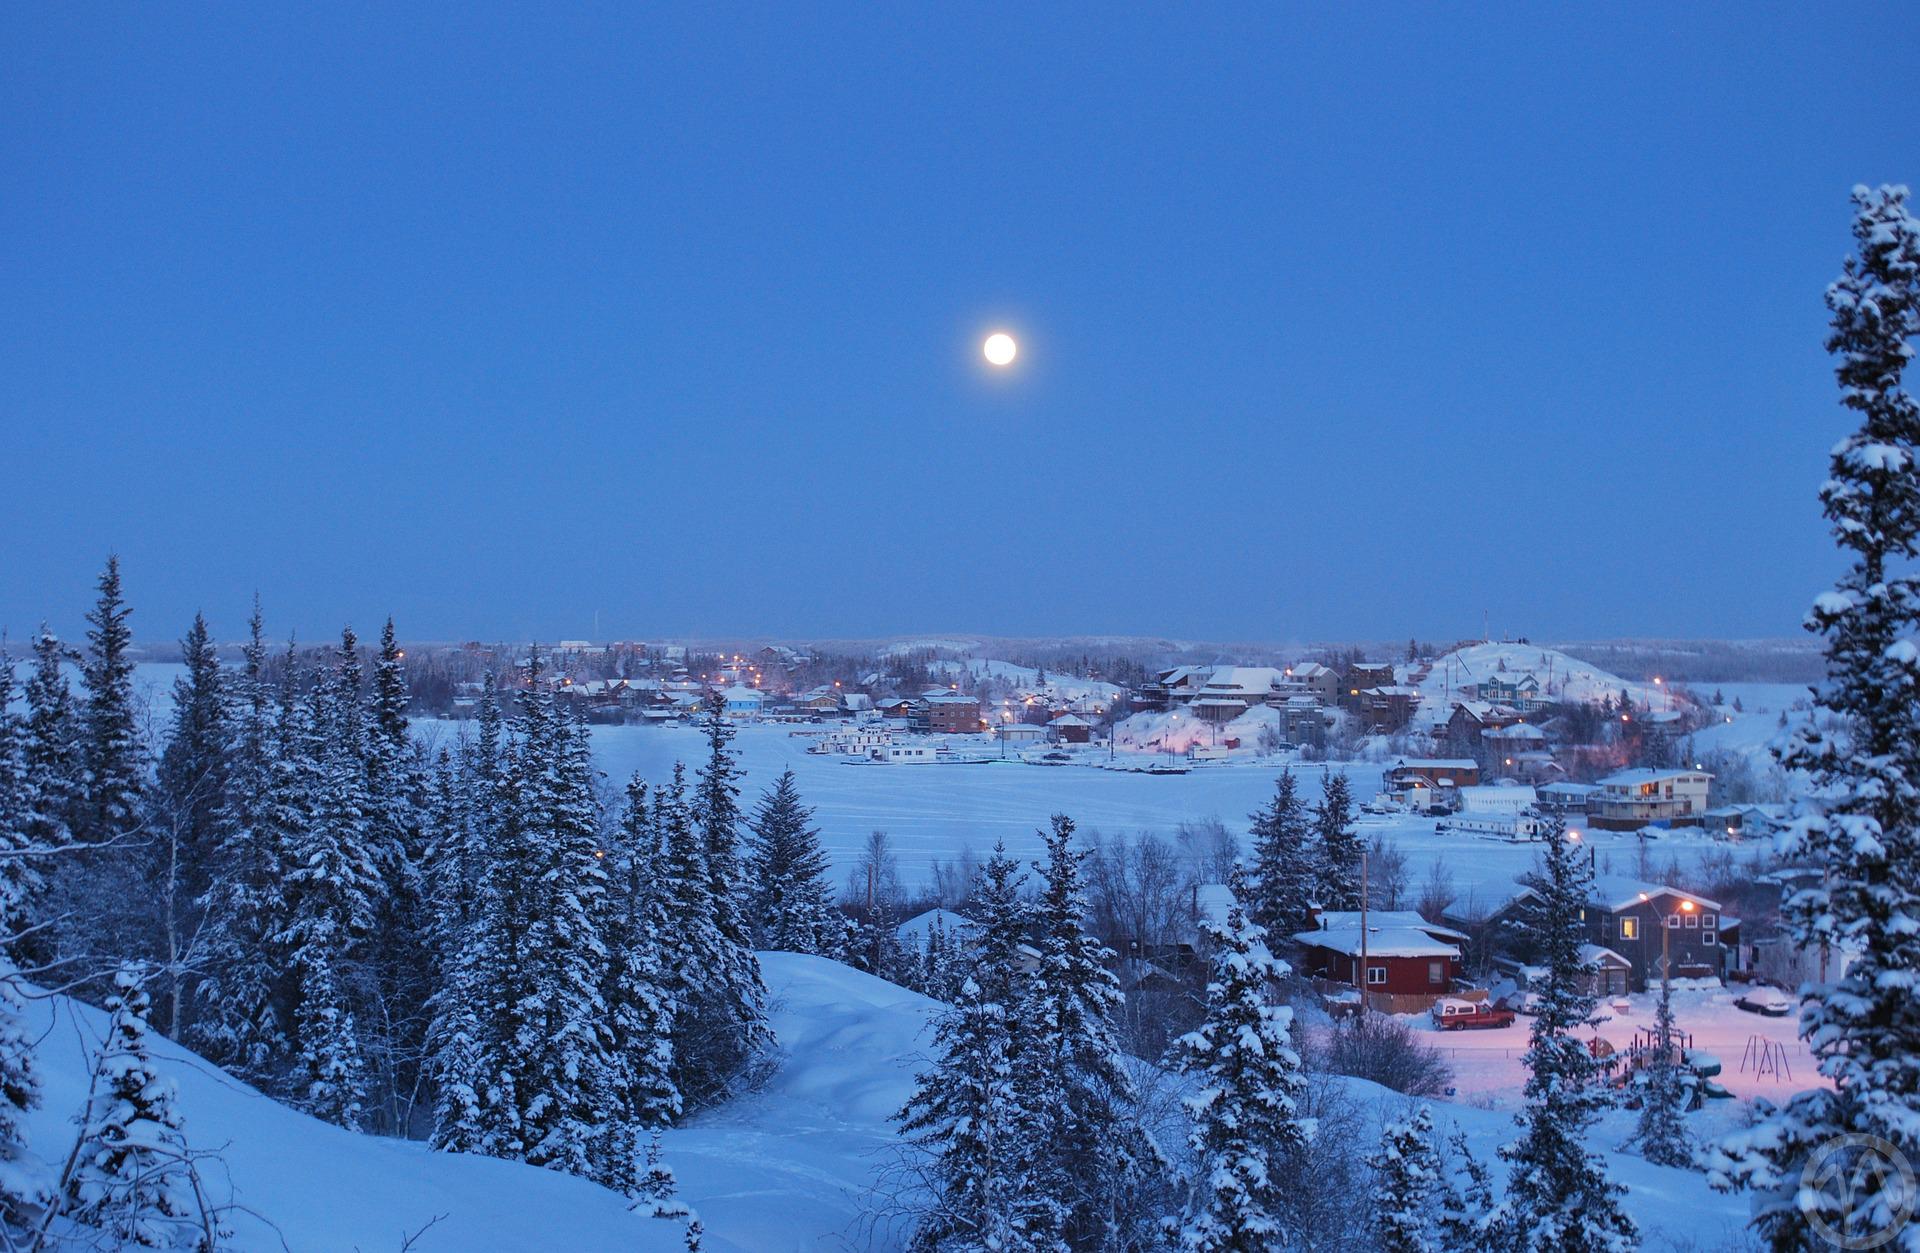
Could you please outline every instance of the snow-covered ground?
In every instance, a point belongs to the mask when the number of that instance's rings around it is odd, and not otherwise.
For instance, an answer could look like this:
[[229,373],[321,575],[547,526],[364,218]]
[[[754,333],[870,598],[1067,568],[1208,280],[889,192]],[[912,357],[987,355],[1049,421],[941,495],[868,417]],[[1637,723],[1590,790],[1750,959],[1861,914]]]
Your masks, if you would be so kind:
[[1626,690],[1635,703],[1660,708],[1668,698],[1661,685],[1631,682],[1553,649],[1531,644],[1491,642],[1463,647],[1437,660],[1429,674],[1420,683],[1422,721],[1445,721],[1453,701],[1461,698],[1463,688],[1502,674],[1512,679],[1531,673],[1541,684],[1543,698],[1566,703],[1595,703]]
[[[763,954],[781,1048],[777,1067],[765,1087],[665,1136],[664,1153],[680,1177],[682,1196],[701,1214],[711,1250],[818,1250],[864,1246],[870,1192],[891,1158],[892,1117],[924,1064],[936,1002],[831,962],[787,954]],[[156,1050],[167,1071],[179,1079],[187,1135],[196,1148],[220,1149],[222,1162],[209,1170],[215,1196],[247,1208],[231,1218],[239,1250],[397,1249],[405,1236],[433,1224],[413,1247],[423,1253],[470,1253],[553,1248],[587,1251],[679,1248],[674,1226],[627,1212],[624,1200],[590,1183],[535,1168],[477,1157],[432,1153],[419,1144],[354,1135],[293,1112],[229,1078],[177,1045],[159,1039]],[[1743,1200],[1711,1193],[1701,1175],[1649,1166],[1632,1155],[1615,1153],[1610,1166],[1630,1188],[1626,1204],[1657,1249],[1664,1235],[1716,1246],[1736,1231],[1746,1215]],[[32,1121],[33,1142],[41,1153],[58,1155],[71,1140],[68,1116],[84,1099],[86,1053],[104,1025],[104,1015],[59,997],[33,1006],[47,1100]],[[1505,1111],[1438,1101],[1436,1120],[1444,1132],[1456,1125],[1483,1159],[1515,1134]],[[1374,1121],[1400,1113],[1407,1099],[1367,1083],[1344,1081]],[[1625,1139],[1632,1115],[1611,1115],[1594,1142],[1609,1150]],[[1701,1130],[1719,1112],[1693,1116]],[[1717,1048],[1732,1069],[1739,1053]]]

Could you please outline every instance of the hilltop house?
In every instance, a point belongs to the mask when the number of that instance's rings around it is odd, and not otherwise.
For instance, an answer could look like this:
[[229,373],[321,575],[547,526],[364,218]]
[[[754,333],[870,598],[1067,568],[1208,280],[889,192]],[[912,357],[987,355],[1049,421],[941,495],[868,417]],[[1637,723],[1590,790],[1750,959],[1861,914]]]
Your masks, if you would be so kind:
[[1190,704],[1197,717],[1216,722],[1231,721],[1256,706],[1266,704],[1280,692],[1280,686],[1285,676],[1281,670],[1271,667],[1222,666],[1214,670]]
[[1549,703],[1542,685],[1536,676],[1530,673],[1497,672],[1479,680],[1475,686],[1477,695],[1481,701],[1508,706],[1522,713],[1533,712]]

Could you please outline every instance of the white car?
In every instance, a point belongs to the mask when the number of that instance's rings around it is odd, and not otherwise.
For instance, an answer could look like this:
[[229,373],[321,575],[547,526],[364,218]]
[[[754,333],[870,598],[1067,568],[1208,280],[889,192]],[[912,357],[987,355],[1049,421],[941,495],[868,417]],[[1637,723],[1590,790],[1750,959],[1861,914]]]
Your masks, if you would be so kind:
[[1746,1011],[1773,1017],[1785,1017],[1794,1009],[1794,1000],[1779,989],[1767,987],[1756,987],[1734,1001],[1736,1007]]

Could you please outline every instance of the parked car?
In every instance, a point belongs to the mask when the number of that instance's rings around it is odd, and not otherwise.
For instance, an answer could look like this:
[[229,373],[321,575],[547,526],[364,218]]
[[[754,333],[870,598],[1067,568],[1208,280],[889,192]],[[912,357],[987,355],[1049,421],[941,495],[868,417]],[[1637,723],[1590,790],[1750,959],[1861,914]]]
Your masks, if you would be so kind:
[[1773,1017],[1785,1017],[1794,1009],[1794,1001],[1787,994],[1775,988],[1756,987],[1734,1001],[1735,1006],[1745,1011]]
[[1515,1021],[1515,1011],[1504,1006],[1445,997],[1436,1003],[1431,1012],[1435,1025],[1442,1030],[1493,1028],[1511,1026]]

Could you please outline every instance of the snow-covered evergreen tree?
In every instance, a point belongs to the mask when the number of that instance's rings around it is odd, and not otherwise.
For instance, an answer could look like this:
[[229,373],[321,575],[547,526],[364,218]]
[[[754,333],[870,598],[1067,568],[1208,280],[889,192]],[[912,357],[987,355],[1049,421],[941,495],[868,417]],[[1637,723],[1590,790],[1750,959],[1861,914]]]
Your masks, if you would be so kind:
[[1082,863],[1088,853],[1073,847],[1073,822],[1057,814],[1043,835],[1047,858],[1039,864],[1043,887],[1034,909],[1041,963],[1018,1010],[1025,1036],[1014,1056],[1017,1099],[1029,1121],[1024,1131],[1029,1159],[1021,1164],[1024,1185],[1037,1203],[1051,1203],[1059,1222],[1058,1230],[1048,1231],[1036,1216],[1035,1234],[1060,1237],[1075,1247],[1125,1247],[1145,1218],[1164,1159],[1137,1116],[1135,1086],[1115,1039],[1112,1017],[1122,998],[1104,946],[1086,932]]
[[136,968],[122,967],[107,1005],[111,1016],[97,1067],[96,1087],[84,1116],[80,1143],[65,1181],[68,1218],[105,1230],[121,1247],[178,1248],[199,1217],[189,1172],[190,1167],[175,1083],[158,1072],[151,1057],[147,1016],[149,1001]]
[[1654,1027],[1654,1057],[1641,1071],[1640,1093],[1642,1102],[1635,1138],[1646,1160],[1662,1166],[1689,1167],[1694,1164],[1695,1151],[1683,1121],[1690,1096],[1672,1010],[1671,983],[1663,971]]
[[930,1198],[916,1225],[911,1247],[916,1250],[1022,1250],[1048,1247],[1046,1232],[1061,1225],[1057,1214],[1025,1188],[1023,1166],[1033,1158],[1032,1145],[1023,1139],[1035,1121],[1020,1108],[1014,1081],[1015,1035],[1025,1029],[1016,1012],[1026,993],[1017,958],[1027,920],[1020,894],[1023,873],[1001,843],[983,869],[974,896],[980,926],[954,1006],[935,1026],[936,1065],[919,1077],[915,1091],[897,1117],[905,1137],[921,1157],[917,1170]]
[[79,807],[81,791],[80,720],[62,665],[74,654],[43,625],[34,640],[34,666],[24,686],[27,711],[23,748],[29,807],[27,829],[28,839],[37,846],[54,847],[69,842]]
[[1360,908],[1362,843],[1353,824],[1350,786],[1345,774],[1329,771],[1324,776],[1322,801],[1314,810],[1314,847],[1317,881],[1316,900],[1322,909],[1348,911]]
[[673,1082],[672,1036],[676,1009],[662,964],[659,938],[669,924],[660,888],[659,857],[646,784],[637,775],[628,783],[626,804],[607,851],[608,884],[600,927],[607,953],[604,998],[603,1047],[610,1069],[602,1132],[594,1150],[596,1178],[619,1190],[634,1190],[640,1169],[636,1158],[637,1136],[670,1124],[681,1112],[681,1097]]
[[1431,1108],[1423,1104],[1410,1116],[1390,1122],[1384,1127],[1379,1148],[1367,1161],[1374,1173],[1371,1206],[1378,1253],[1433,1253],[1441,1247],[1438,1226],[1438,1207],[1443,1199],[1445,1183],[1434,1146],[1434,1130]]
[[111,554],[98,582],[98,599],[87,615],[89,645],[82,668],[85,699],[80,746],[81,777],[84,801],[75,833],[83,842],[100,843],[131,833],[142,820],[146,752],[138,734],[133,697],[130,613],[122,594],[118,557]]
[[1292,1010],[1270,1003],[1269,987],[1288,970],[1267,951],[1265,930],[1251,918],[1244,900],[1251,892],[1238,865],[1229,877],[1234,899],[1224,926],[1209,920],[1205,929],[1213,949],[1205,1018],[1197,1029],[1176,1041],[1170,1053],[1173,1064],[1199,1086],[1186,1103],[1195,1125],[1189,1139],[1196,1159],[1179,1236],[1180,1247],[1190,1253],[1253,1253],[1285,1245],[1286,1236],[1278,1217],[1283,1202],[1273,1164],[1306,1148],[1306,1135],[1298,1115],[1298,1101],[1305,1087],[1300,1058],[1290,1042]]
[[364,729],[357,644],[350,629],[344,633],[334,665],[317,681],[304,725],[303,764],[311,773],[302,789],[310,809],[292,836],[286,884],[288,926],[279,941],[288,954],[295,981],[295,1086],[299,1103],[316,1116],[353,1128],[366,1116],[367,1065],[355,1011],[354,983],[383,898],[383,880],[374,848],[364,765]]
[[745,921],[745,887],[740,865],[739,845],[741,769],[730,745],[735,731],[725,718],[717,692],[709,700],[703,722],[710,752],[698,773],[690,810],[702,838],[713,926],[720,940],[708,958],[709,977],[714,981],[708,999],[715,1029],[708,1036],[716,1050],[710,1061],[730,1081],[773,1043],[766,1015],[766,991]]
[[1543,972],[1529,985],[1537,994],[1525,1061],[1529,1071],[1519,1140],[1500,1150],[1510,1164],[1507,1194],[1494,1222],[1513,1248],[1538,1253],[1626,1252],[1636,1247],[1636,1229],[1618,1203],[1624,1189],[1610,1180],[1603,1160],[1585,1146],[1586,1135],[1608,1098],[1598,1076],[1598,1064],[1579,1033],[1597,1022],[1589,974],[1579,953],[1586,936],[1582,916],[1593,880],[1586,857],[1557,818],[1546,826],[1540,867],[1529,875],[1519,919]]
[[[1906,187],[1854,188],[1856,251],[1826,295],[1843,404],[1859,418],[1859,427],[1835,446],[1820,499],[1849,566],[1835,587],[1816,600],[1805,625],[1826,638],[1827,679],[1816,691],[1816,711],[1781,754],[1781,765],[1810,775],[1814,801],[1791,829],[1784,852],[1822,867],[1823,879],[1797,893],[1784,911],[1802,946],[1848,954],[1831,962],[1838,975],[1803,988],[1800,1030],[1830,1086],[1802,1092],[1723,1145],[1713,1164],[1715,1182],[1769,1193],[1755,1224],[1780,1248],[1804,1248],[1826,1239],[1873,1241],[1902,1223],[1889,1190],[1863,1172],[1884,1167],[1883,1154],[1843,1153],[1827,1158],[1828,1178],[1808,1181],[1801,1174],[1813,1150],[1845,1135],[1877,1137],[1920,1162],[1920,881],[1920,589],[1911,564],[1920,550],[1920,407],[1902,384],[1920,326],[1920,224],[1910,212]],[[1893,1238],[1906,1250],[1920,1249],[1920,1227],[1906,1222]]]
[[229,699],[212,635],[203,615],[197,614],[181,646],[185,673],[174,682],[172,721],[156,775],[157,837],[145,854],[146,883],[158,908],[156,947],[163,959],[167,985],[158,1022],[159,1029],[184,1039],[190,1028],[194,971],[205,963],[199,948],[204,902],[215,871],[220,816],[226,803],[232,747]]
[[793,770],[788,769],[775,781],[748,818],[747,878],[749,885],[749,912],[755,946],[764,949],[838,957],[840,940],[844,932],[827,878],[828,859],[820,844],[818,830],[811,825],[812,811],[801,803]]
[[[11,959],[0,955],[0,1224],[17,1223],[27,1206],[43,1198],[46,1181],[29,1153],[25,1115],[39,1104],[39,1084],[33,1061],[33,1044],[20,1020],[16,970]],[[31,920],[30,908],[40,886],[29,834],[30,802],[26,772],[26,720],[11,709],[15,693],[14,660],[0,646],[0,940],[20,935]]]
[[1248,886],[1252,896],[1252,918],[1277,942],[1307,928],[1308,911],[1319,889],[1316,849],[1310,844],[1311,824],[1298,792],[1296,780],[1290,769],[1282,772],[1270,802],[1251,817],[1254,871]]
[[1449,1253],[1482,1253],[1490,1247],[1496,1208],[1490,1169],[1472,1154],[1462,1133],[1456,1130],[1448,1141],[1449,1158],[1442,1176],[1437,1223],[1439,1245]]

